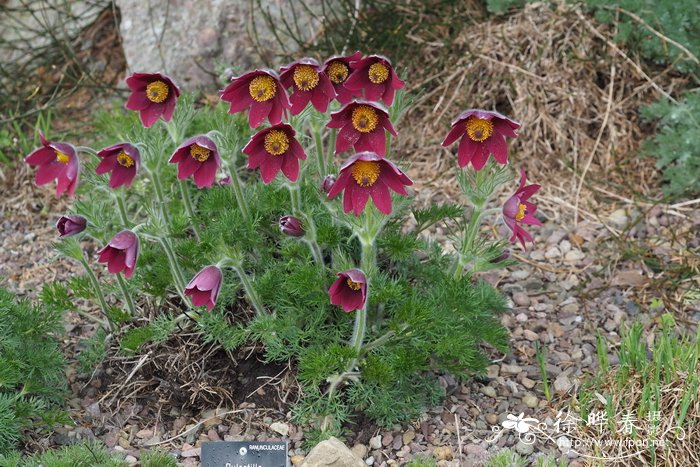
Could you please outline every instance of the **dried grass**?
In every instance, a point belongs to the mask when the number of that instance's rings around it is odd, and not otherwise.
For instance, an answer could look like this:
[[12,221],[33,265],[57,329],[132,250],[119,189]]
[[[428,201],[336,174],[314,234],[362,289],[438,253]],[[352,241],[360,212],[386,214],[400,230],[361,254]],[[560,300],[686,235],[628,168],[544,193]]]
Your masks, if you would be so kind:
[[[657,195],[659,182],[653,161],[639,157],[640,144],[648,132],[638,113],[640,105],[654,101],[664,94],[673,94],[687,83],[685,79],[672,76],[671,69],[662,70],[649,78],[635,60],[613,43],[614,28],[599,25],[584,15],[578,6],[560,5],[553,7],[537,2],[504,20],[496,19],[468,26],[452,42],[420,41],[416,55],[422,58],[405,74],[415,91],[429,89],[417,99],[404,124],[396,149],[407,156],[418,179],[433,179],[420,185],[426,189],[423,198],[457,197],[455,147],[444,149],[439,144],[450,128],[450,120],[465,109],[475,107],[499,110],[523,123],[518,140],[511,142],[511,156],[515,166],[527,168],[531,180],[544,184],[540,196],[545,214],[556,219],[563,213],[576,212],[580,218],[596,219],[606,209],[604,196],[595,188],[602,188],[628,198],[638,198],[640,194]],[[579,201],[577,194],[579,184],[582,188]]]

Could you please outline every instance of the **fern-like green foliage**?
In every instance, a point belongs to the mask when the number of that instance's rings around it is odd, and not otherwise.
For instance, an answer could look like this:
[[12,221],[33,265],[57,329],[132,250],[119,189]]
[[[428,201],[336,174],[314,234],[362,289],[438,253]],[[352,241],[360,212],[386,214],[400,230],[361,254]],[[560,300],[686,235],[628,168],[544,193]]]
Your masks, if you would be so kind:
[[37,422],[41,422],[46,414],[55,419],[55,414],[48,410],[58,405],[62,398],[66,385],[63,372],[65,363],[57,340],[54,336],[60,329],[60,311],[52,307],[33,306],[27,301],[19,301],[8,291],[0,288],[0,453],[7,452],[21,439],[21,433],[24,428]]
[[663,191],[671,197],[678,197],[685,196],[692,197],[700,194],[700,147],[698,143],[700,139],[700,92],[696,90],[685,94],[682,100],[677,104],[667,100],[663,100],[642,109],[643,116],[649,120],[658,121],[658,129],[657,134],[648,140],[644,148],[645,152],[657,158],[657,167],[663,171],[663,178],[666,183]]

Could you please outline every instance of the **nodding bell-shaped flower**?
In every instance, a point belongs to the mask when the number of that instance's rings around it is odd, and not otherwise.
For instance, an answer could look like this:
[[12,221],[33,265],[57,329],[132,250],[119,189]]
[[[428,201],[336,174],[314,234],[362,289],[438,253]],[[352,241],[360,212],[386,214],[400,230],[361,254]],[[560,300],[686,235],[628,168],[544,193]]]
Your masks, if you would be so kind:
[[385,129],[393,135],[398,136],[391,122],[388,113],[383,105],[363,100],[357,100],[345,106],[331,115],[331,120],[326,126],[330,128],[340,128],[336,141],[335,153],[337,154],[352,148],[357,152],[366,151],[371,151],[381,156],[386,156],[386,142]]
[[234,77],[231,82],[221,93],[221,99],[230,103],[229,113],[234,114],[249,108],[249,124],[251,128],[258,128],[267,118],[272,126],[281,123],[283,117],[291,107],[286,90],[280,81],[277,73],[271,70],[261,70],[251,71],[239,77]]
[[140,167],[140,153],[136,147],[128,143],[120,143],[100,150],[97,154],[102,160],[96,169],[97,174],[111,173],[109,184],[110,188],[116,188],[120,186],[130,187]]
[[351,66],[353,71],[352,75],[345,81],[345,88],[357,95],[363,91],[365,99],[372,101],[382,101],[388,106],[392,105],[396,91],[403,88],[405,84],[397,75],[389,59],[383,56],[377,55],[371,55],[363,59],[353,62]]
[[292,93],[290,97],[291,109],[292,115],[296,115],[305,109],[309,102],[320,112],[324,113],[327,111],[329,103],[335,98],[336,94],[333,84],[327,75],[321,72],[320,64],[314,58],[304,58],[281,68],[280,81],[287,88],[292,88]]
[[123,230],[114,236],[105,247],[98,251],[98,262],[107,264],[109,272],[113,274],[122,272],[127,279],[132,276],[139,254],[139,240],[137,235],[133,232],[129,230]]
[[506,224],[511,230],[513,235],[509,240],[513,243],[518,239],[525,249],[525,241],[532,241],[531,235],[521,227],[521,224],[532,225],[541,225],[540,221],[533,216],[538,208],[527,200],[542,187],[538,184],[526,185],[526,172],[521,170],[520,184],[518,190],[505,203],[503,207],[503,217]]
[[132,91],[125,108],[139,112],[141,121],[144,127],[149,128],[159,119],[161,114],[166,122],[171,120],[180,93],[179,89],[170,78],[159,73],[135,73],[126,79],[127,85]]
[[342,166],[337,180],[333,185],[328,194],[328,200],[333,198],[343,191],[343,209],[346,213],[353,211],[357,217],[363,211],[370,196],[378,210],[385,214],[390,214],[392,210],[392,205],[390,189],[404,196],[409,196],[404,187],[414,184],[396,165],[372,152],[361,152],[351,158]]
[[335,183],[337,179],[335,175],[331,174],[328,174],[323,180],[321,185],[321,189],[327,194],[329,193]]
[[216,179],[216,174],[218,169],[221,165],[221,159],[216,145],[213,140],[204,135],[198,135],[187,140],[175,150],[168,163],[174,163],[178,164],[178,179],[183,180],[193,175],[194,181],[198,188],[211,187]]
[[331,285],[329,292],[330,300],[331,304],[341,306],[346,313],[364,308],[367,297],[367,280],[364,272],[358,269],[351,269],[337,274],[338,279]]
[[346,88],[345,84],[352,73],[352,64],[360,59],[362,54],[358,51],[351,55],[347,56],[341,56],[337,55],[331,57],[325,61],[322,68],[322,72],[329,78],[336,92],[336,100],[342,105],[349,103],[355,95],[360,96],[361,92],[354,93]]
[[292,216],[284,216],[280,218],[279,223],[280,229],[283,234],[294,237],[301,237],[305,235],[305,231],[302,226],[300,219]]
[[192,297],[192,302],[194,306],[207,306],[208,311],[212,310],[216,304],[223,278],[223,274],[219,267],[211,265],[206,267],[199,271],[195,276],[187,285],[185,289],[184,294]]
[[508,161],[508,148],[505,137],[516,138],[515,130],[520,129],[520,124],[497,112],[477,109],[470,109],[460,114],[452,123],[452,128],[441,145],[446,147],[454,143],[457,139],[461,138],[458,148],[458,163],[460,167],[466,167],[470,162],[476,171],[481,170],[485,165],[489,155],[492,154],[498,163],[505,165]]
[[303,160],[307,157],[301,144],[296,140],[294,128],[286,123],[282,123],[262,130],[255,134],[241,152],[249,156],[248,165],[249,169],[259,168],[264,184],[270,184],[280,171],[291,181],[295,182],[299,175],[299,160]]
[[42,147],[37,149],[25,158],[25,162],[31,165],[39,167],[35,177],[36,184],[40,186],[49,183],[54,180],[57,180],[56,191],[56,196],[59,197],[65,192],[72,198],[78,184],[80,165],[78,155],[75,147],[67,143],[48,141],[41,131],[39,134]]
[[58,220],[56,226],[59,233],[59,237],[63,238],[78,234],[86,229],[87,224],[87,220],[85,217],[77,215],[63,215]]

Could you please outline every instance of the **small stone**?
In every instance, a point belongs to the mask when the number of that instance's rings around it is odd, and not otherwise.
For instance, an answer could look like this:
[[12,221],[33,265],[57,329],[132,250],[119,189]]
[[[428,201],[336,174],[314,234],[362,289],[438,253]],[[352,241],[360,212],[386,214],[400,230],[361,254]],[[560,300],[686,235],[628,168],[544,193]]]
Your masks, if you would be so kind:
[[579,305],[575,303],[570,303],[563,306],[562,305],[561,311],[565,313],[577,313],[579,310]]
[[608,217],[608,221],[614,226],[618,228],[624,228],[627,224],[629,220],[626,211],[623,209],[619,209],[611,213]]
[[442,447],[437,447],[433,449],[433,453],[438,461],[445,460],[452,460],[453,456],[453,452],[451,446],[440,446]]
[[357,443],[351,449],[352,452],[360,458],[364,459],[366,456],[368,452],[368,448],[366,445]]
[[464,446],[463,451],[466,454],[476,456],[481,456],[485,451],[484,447],[483,447],[479,444],[469,443]]
[[575,262],[581,260],[585,258],[585,254],[579,250],[578,249],[574,249],[572,250],[567,252],[564,257],[564,260],[568,262]]
[[416,435],[417,434],[413,431],[408,431],[404,433],[403,432],[402,440],[404,445],[408,445],[409,444],[415,439]]
[[497,414],[493,413],[488,413],[490,414],[486,414],[485,419],[490,425],[497,425],[499,422],[499,418]]
[[302,455],[293,455],[290,460],[292,464],[292,465],[296,466],[301,464],[304,460],[306,458]]
[[528,329],[527,329],[523,331],[523,336],[528,340],[533,342],[538,340],[540,336],[536,333]]
[[393,439],[392,448],[395,450],[399,450],[402,446],[403,445],[401,436],[397,434]]
[[148,429],[142,429],[136,433],[136,437],[140,439],[149,439],[153,437],[153,431]]
[[555,391],[561,393],[565,393],[569,391],[573,385],[568,377],[564,372],[555,379],[554,383],[554,387]]
[[523,396],[521,400],[528,407],[533,408],[537,407],[537,406],[539,402],[537,397],[531,394],[526,394],[528,395]]
[[550,248],[545,252],[544,257],[548,259],[552,259],[557,258],[561,256],[561,252],[558,247],[554,246]]
[[482,393],[489,397],[494,398],[497,396],[496,391],[493,387],[489,386],[483,386],[478,390]]
[[381,435],[376,435],[369,440],[369,445],[371,449],[376,450],[381,449],[382,447],[382,439]]
[[194,448],[190,449],[184,450],[180,453],[183,458],[196,457],[200,457],[201,453],[201,448]]
[[283,437],[285,437],[288,435],[290,428],[288,424],[280,422],[275,422],[269,425],[270,429],[278,433]]
[[386,447],[390,446],[392,444],[394,437],[393,439],[393,434],[390,432],[386,432],[382,437],[381,441],[383,446]]
[[494,379],[498,377],[500,369],[498,365],[491,365],[487,367],[487,377],[491,379]]
[[374,458],[372,455],[365,460],[365,462],[368,466],[372,466],[374,463]]
[[520,441],[516,444],[515,449],[519,454],[527,456],[528,455],[532,454],[534,450],[534,448],[533,444],[530,444]]
[[138,459],[131,455],[127,455],[124,459],[125,462],[130,465],[134,465],[138,463]]
[[528,319],[528,318],[527,314],[523,313],[520,313],[515,316],[516,321],[523,323],[527,321]]
[[522,369],[519,365],[502,364],[501,367],[501,373],[506,374],[515,375],[519,374],[522,370]]
[[329,439],[321,442],[312,449],[301,465],[303,467],[321,467],[330,466],[341,467],[365,467],[365,462],[354,453],[343,443],[334,436]]
[[512,295],[513,302],[517,305],[521,307],[525,307],[529,306],[531,301],[530,300],[529,295],[523,292],[517,292]]
[[536,381],[533,380],[529,378],[526,377],[522,379],[521,383],[524,387],[528,389],[532,389],[536,384]]

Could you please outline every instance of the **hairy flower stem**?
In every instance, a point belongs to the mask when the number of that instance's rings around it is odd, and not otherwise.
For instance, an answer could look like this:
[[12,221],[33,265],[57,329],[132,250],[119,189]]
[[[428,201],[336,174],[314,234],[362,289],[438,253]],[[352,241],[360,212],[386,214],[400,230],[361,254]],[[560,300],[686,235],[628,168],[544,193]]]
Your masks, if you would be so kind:
[[320,247],[317,242],[316,229],[312,216],[305,214],[302,210],[302,200],[300,187],[298,183],[287,184],[290,195],[290,200],[292,207],[292,214],[303,218],[306,231],[304,238],[305,243],[307,243],[317,265],[322,266],[324,265],[323,256]]
[[474,255],[473,254],[474,242],[479,229],[481,217],[484,211],[484,205],[475,205],[472,211],[469,223],[464,240],[463,239],[462,247],[458,253],[458,257],[452,272],[455,279],[461,278],[464,268]]
[[187,303],[187,300],[184,294],[185,284],[184,277],[177,261],[176,255],[168,239],[164,237],[158,237],[158,240],[165,252],[169,263],[174,283],[178,294],[183,301],[183,303]]
[[317,157],[317,163],[318,167],[319,175],[322,179],[327,173],[325,157],[323,144],[322,139],[322,130],[320,126],[313,128],[313,133],[314,141]]
[[361,352],[366,332],[370,293],[371,291],[371,277],[376,266],[376,250],[374,238],[371,239],[360,237],[362,247],[361,268],[367,278],[367,292],[364,307],[356,312],[353,334],[350,341],[350,344],[358,354]]
[[130,292],[129,292],[125,281],[121,273],[117,273],[117,281],[120,287],[128,309],[132,317],[136,317],[136,308],[131,296]]
[[114,331],[115,329],[113,325],[109,319],[108,310],[108,306],[103,292],[99,282],[96,277],[94,273],[87,262],[84,257],[80,261],[84,268],[92,285],[99,302],[103,314],[107,320],[100,320],[105,328],[109,331]]
[[[333,167],[334,156],[337,137],[338,131],[337,129],[331,129],[330,134],[328,148],[328,161],[329,167]],[[322,174],[323,178],[326,174]]]
[[244,197],[242,189],[242,184],[239,177],[238,173],[235,167],[231,167],[229,173],[230,173],[231,185],[239,208],[245,220],[248,221],[250,220],[250,213],[247,202]]
[[190,221],[196,239],[199,243],[200,237],[200,233],[198,228],[194,211],[191,198],[188,190],[184,180],[179,180],[179,187],[182,199]]
[[115,196],[116,200],[121,221],[124,227],[128,228],[130,223],[129,221],[127,212],[125,204],[125,198],[123,190],[118,190],[118,192]]
[[167,230],[169,231],[171,227],[164,191],[159,177],[157,172],[153,171],[151,173],[156,194],[160,207],[160,211]]
[[252,283],[240,264],[233,267],[239,277],[250,302],[253,306],[256,312],[256,316],[260,316],[266,313],[257,293],[253,288]]

